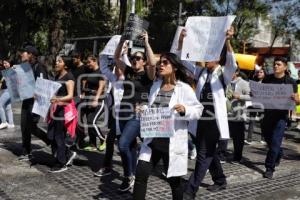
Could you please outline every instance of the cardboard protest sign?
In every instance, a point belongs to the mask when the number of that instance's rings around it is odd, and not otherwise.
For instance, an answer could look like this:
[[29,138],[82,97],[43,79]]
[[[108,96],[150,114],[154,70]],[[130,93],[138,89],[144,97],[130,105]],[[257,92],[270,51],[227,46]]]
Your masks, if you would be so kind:
[[230,27],[236,16],[212,17],[205,17],[202,16],[198,17],[188,17],[185,27],[188,35],[184,38],[181,57],[182,60],[195,61],[215,61],[219,60],[220,55],[225,42],[226,36],[226,32]]
[[138,39],[143,32],[143,31],[148,29],[149,23],[146,21],[140,18],[138,15],[131,13],[129,16],[129,18],[122,36],[122,39],[126,40],[130,40],[133,41]]
[[295,103],[291,98],[293,91],[292,85],[288,84],[267,84],[259,83],[254,81],[250,81],[250,85],[252,96],[251,100],[252,100],[254,106],[257,102],[259,104],[263,104],[265,110],[266,109],[287,110],[294,110],[295,108]]
[[240,69],[247,70],[254,70],[255,68],[256,60],[256,56],[252,55],[242,54],[235,53],[234,55],[235,55],[236,60],[238,63]]
[[2,71],[2,74],[5,79],[7,86],[11,99],[13,102],[20,101],[33,97],[35,85],[35,81],[32,69],[29,63],[23,63],[19,65],[15,65],[8,69]]
[[35,99],[33,107],[32,112],[37,114],[43,117],[44,118],[46,118],[49,109],[51,104],[50,101],[51,99],[56,93],[61,86],[61,84],[57,82],[40,78],[37,78],[36,82],[36,86],[34,91],[35,95]]
[[114,35],[108,42],[105,46],[101,53],[99,54],[102,55],[108,55],[113,56],[115,52],[116,49],[121,37],[121,35]]
[[149,26],[149,22],[140,18],[138,15],[131,13],[129,16],[129,18],[122,36],[122,39],[127,40],[129,40],[133,42],[133,46],[129,48],[131,48],[131,53],[133,53],[137,51],[141,51],[144,52],[144,41],[141,36],[144,30],[147,30]]
[[170,51],[172,53],[176,53],[178,47],[178,43],[179,37],[181,32],[184,27],[182,26],[178,26],[174,37],[172,45]]
[[140,121],[141,127],[141,137],[144,138],[154,138],[152,137],[166,138],[171,137],[174,133],[174,115],[173,115],[171,110],[167,107],[165,108],[151,108],[144,110],[144,111],[141,115],[141,123]]

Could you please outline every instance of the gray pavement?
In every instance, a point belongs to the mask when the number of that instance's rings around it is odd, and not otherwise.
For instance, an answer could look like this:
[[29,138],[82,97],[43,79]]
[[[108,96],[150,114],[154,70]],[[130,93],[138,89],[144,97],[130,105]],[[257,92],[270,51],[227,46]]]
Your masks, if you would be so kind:
[[[120,158],[117,149],[114,155],[113,161],[114,169],[114,173],[108,177],[98,178],[93,176],[93,172],[97,171],[100,167],[103,160],[104,152],[95,152],[93,153],[81,151],[78,152],[79,156],[75,160],[74,165],[65,172],[57,174],[51,174],[47,172],[53,163],[50,147],[45,146],[42,142],[35,138],[32,139],[33,147],[33,158],[32,162],[21,162],[17,160],[17,156],[21,154],[21,135],[19,123],[20,121],[20,105],[14,105],[15,120],[17,125],[15,129],[8,129],[0,130],[0,200],[38,199],[49,200],[66,200],[70,199],[75,200],[88,199],[119,200],[131,199],[131,193],[119,193],[117,190],[122,178],[122,170]],[[246,145],[244,151],[245,163],[241,164],[235,165],[230,162],[223,164],[224,170],[227,177],[228,185],[227,189],[219,192],[213,193],[206,190],[207,185],[212,184],[209,172],[204,180],[197,195],[197,199],[256,199],[260,200],[267,199],[282,200],[286,199],[293,200],[300,199],[300,133],[295,130],[286,131],[286,136],[283,143],[284,151],[284,157],[279,167],[277,168],[272,180],[262,178],[262,173],[264,170],[264,161],[266,153],[266,147],[257,141],[252,145]],[[154,171],[148,182],[147,199],[172,199],[169,184],[161,177],[161,171],[162,167],[160,164]],[[194,167],[194,161],[189,161],[189,174],[183,178],[186,182]],[[260,130],[257,127],[255,130],[254,139],[258,139]],[[232,150],[231,142],[228,150]]]

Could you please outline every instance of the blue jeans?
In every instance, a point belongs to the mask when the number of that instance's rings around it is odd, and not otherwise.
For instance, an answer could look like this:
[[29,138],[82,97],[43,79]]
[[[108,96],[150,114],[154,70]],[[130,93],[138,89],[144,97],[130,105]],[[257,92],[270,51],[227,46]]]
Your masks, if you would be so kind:
[[134,116],[134,117],[127,121],[120,121],[120,126],[121,132],[122,132],[118,142],[119,149],[121,156],[123,167],[124,172],[124,176],[131,176],[135,174],[135,171],[137,163],[137,146],[136,139],[140,134],[140,119]]
[[265,166],[267,170],[274,171],[275,169],[275,164],[278,159],[282,156],[282,150],[281,146],[283,138],[286,125],[286,120],[282,119],[280,119],[275,121],[273,120],[264,120],[263,127],[263,133],[264,137],[269,149],[267,155],[265,162]]
[[13,114],[11,104],[10,96],[8,90],[9,89],[4,89],[1,95],[0,96],[0,114],[1,122],[4,122],[2,123],[8,122],[10,124],[14,124],[13,118]]

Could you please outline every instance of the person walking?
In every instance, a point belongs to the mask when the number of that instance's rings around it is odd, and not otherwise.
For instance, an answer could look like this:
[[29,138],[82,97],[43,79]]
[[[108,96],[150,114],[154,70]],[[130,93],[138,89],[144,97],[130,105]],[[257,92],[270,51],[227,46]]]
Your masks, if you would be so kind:
[[183,189],[181,182],[181,176],[187,174],[188,154],[188,139],[187,122],[192,119],[200,119],[203,108],[203,106],[199,103],[193,90],[187,83],[189,83],[183,66],[178,57],[172,53],[166,53],[161,55],[158,69],[160,78],[158,81],[154,82],[151,88],[149,98],[149,107],[168,108],[174,111],[175,120],[174,123],[174,132],[171,137],[155,138],[145,138],[141,147],[139,159],[136,172],[136,176],[133,193],[133,200],[141,200],[145,199],[147,187],[147,182],[152,170],[162,158],[163,162],[164,170],[167,176],[167,179],[171,187],[173,200],[178,200],[182,199]]
[[[10,128],[14,128],[15,127],[13,117],[13,113],[11,103],[10,95],[8,91],[5,79],[2,76],[1,81],[1,86],[0,105],[0,118],[1,120],[0,129]],[[1,70],[8,69],[11,67],[10,61],[9,63],[8,59],[5,59],[1,62],[3,62],[3,69]]]
[[[197,97],[204,107],[203,113],[201,119],[197,121],[195,120],[191,121],[189,125],[189,131],[196,136],[196,142],[197,154],[195,170],[190,177],[184,192],[184,199],[194,199],[201,183],[205,176],[208,169],[212,177],[214,184],[209,186],[207,189],[211,191],[218,191],[226,188],[227,184],[225,176],[216,150],[219,139],[229,139],[229,132],[227,114],[225,91],[227,86],[230,82],[237,67],[232,47],[230,43],[230,39],[234,33],[233,26],[226,32],[226,46],[227,50],[225,67],[223,68],[220,66],[218,61],[206,62],[204,68],[195,67],[194,77],[197,82],[196,93]],[[184,29],[180,35],[178,49],[181,50],[186,31]],[[192,65],[188,61],[183,63],[187,65]]]

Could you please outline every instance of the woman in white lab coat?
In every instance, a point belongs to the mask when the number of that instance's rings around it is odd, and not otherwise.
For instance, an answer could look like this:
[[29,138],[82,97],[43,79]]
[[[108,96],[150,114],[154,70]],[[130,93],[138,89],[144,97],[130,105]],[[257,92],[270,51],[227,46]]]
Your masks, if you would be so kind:
[[147,181],[153,167],[162,159],[164,164],[164,169],[167,175],[167,178],[172,190],[173,199],[182,199],[183,188],[181,182],[181,176],[187,174],[188,160],[188,130],[187,132],[188,121],[192,119],[199,119],[202,113],[203,107],[198,101],[192,88],[186,83],[188,79],[184,70],[185,68],[177,56],[172,53],[161,54],[158,70],[160,78],[151,87],[148,106],[152,108],[155,107],[167,107],[172,111],[175,118],[174,125],[174,131],[172,136],[163,138],[145,138],[141,147],[139,159],[137,168],[133,194],[133,199],[140,200],[145,199],[147,187]]

